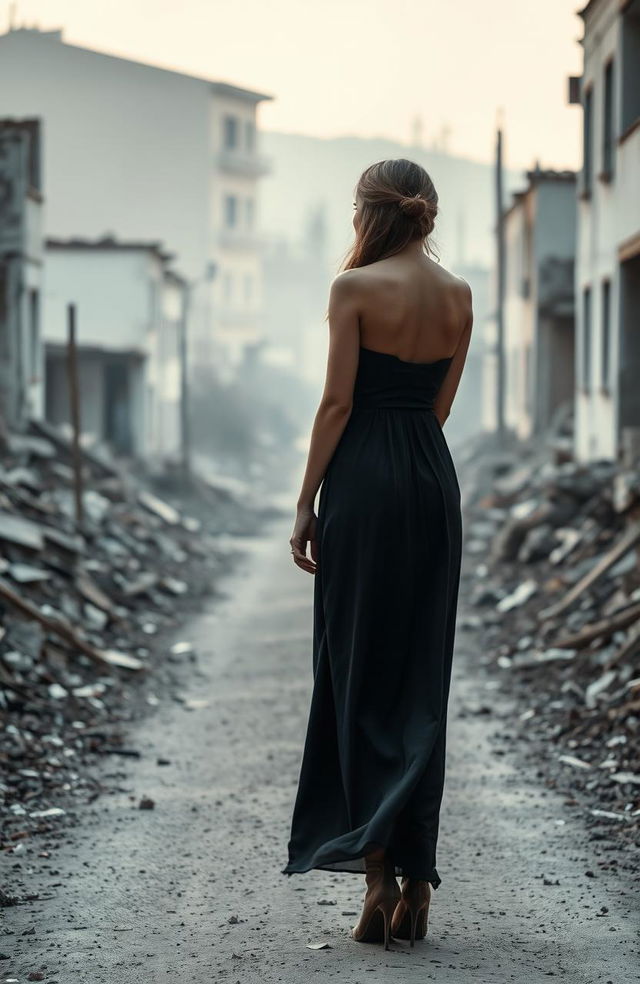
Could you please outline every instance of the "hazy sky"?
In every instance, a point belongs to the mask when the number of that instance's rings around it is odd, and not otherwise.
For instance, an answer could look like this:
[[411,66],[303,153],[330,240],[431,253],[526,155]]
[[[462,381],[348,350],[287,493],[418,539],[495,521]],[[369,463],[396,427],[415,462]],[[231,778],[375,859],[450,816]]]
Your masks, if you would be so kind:
[[582,72],[582,22],[576,13],[586,5],[572,0],[321,0],[75,0],[0,0],[0,24],[8,25],[10,6],[16,23],[50,28],[63,26],[66,41],[258,89],[275,97],[273,102],[261,104],[259,122],[264,129],[328,136],[351,135],[386,136],[410,142],[416,117],[422,119],[422,142],[427,146],[444,138],[451,151],[483,161],[492,157],[497,110],[501,108],[504,121],[506,164],[514,168],[531,167],[537,158],[543,167],[579,167],[579,107],[567,105],[567,77]]

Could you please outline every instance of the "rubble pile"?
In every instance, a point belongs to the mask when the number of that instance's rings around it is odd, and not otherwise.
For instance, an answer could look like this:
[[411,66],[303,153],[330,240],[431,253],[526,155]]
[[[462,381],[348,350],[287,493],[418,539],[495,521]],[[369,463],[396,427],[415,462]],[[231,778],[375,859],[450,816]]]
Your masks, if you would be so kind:
[[41,424],[29,434],[9,435],[0,461],[0,841],[0,849],[14,852],[33,831],[48,831],[80,800],[85,803],[100,794],[88,767],[97,754],[129,754],[122,744],[119,724],[131,717],[134,693],[153,667],[155,681],[163,660],[170,664],[196,658],[187,643],[170,646],[162,638],[179,623],[182,612],[196,609],[222,572],[232,564],[239,549],[220,530],[220,513],[228,531],[254,533],[260,516],[255,506],[210,483],[200,519],[187,515],[89,449],[81,453],[84,484],[82,526],[76,523],[71,448],[60,435]]
[[639,840],[640,818],[640,469],[605,461],[583,466],[541,445],[515,448],[505,455],[477,444],[466,464],[467,492],[465,532],[467,594],[472,605],[463,622],[477,630],[484,660],[523,707],[517,722],[521,737],[537,744],[535,755],[544,750],[544,772],[549,784],[567,792],[569,802],[589,811],[589,824],[613,827],[629,845]]

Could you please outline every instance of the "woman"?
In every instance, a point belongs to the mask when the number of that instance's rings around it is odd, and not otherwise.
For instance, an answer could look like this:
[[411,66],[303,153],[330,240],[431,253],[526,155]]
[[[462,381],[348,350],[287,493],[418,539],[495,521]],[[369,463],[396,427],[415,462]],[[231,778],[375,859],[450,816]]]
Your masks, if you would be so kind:
[[[430,177],[421,166],[404,158],[373,163],[360,177],[355,191],[355,242],[329,293],[330,338],[325,387],[314,423],[291,543],[294,563],[314,576],[313,661],[314,686],[288,849],[289,861],[282,873],[304,872],[313,868],[365,874],[366,890],[362,914],[350,933],[356,941],[383,941],[388,950],[390,935],[413,941],[426,935],[430,887],[437,888],[441,880],[435,867],[439,814],[444,782],[446,725],[460,568],[462,533],[459,484],[443,431],[463,371],[473,320],[470,287],[431,259],[430,239],[439,201]],[[322,482],[317,517],[313,501]]]

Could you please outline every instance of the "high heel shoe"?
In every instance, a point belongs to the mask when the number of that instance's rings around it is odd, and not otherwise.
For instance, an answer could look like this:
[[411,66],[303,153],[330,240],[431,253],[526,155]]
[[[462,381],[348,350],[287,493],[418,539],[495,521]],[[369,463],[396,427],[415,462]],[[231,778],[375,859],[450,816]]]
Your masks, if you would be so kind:
[[390,929],[391,935],[400,939],[409,939],[412,947],[416,938],[423,939],[427,932],[428,912],[431,895],[429,882],[410,878],[403,876],[401,884],[401,896],[393,915]]
[[382,860],[365,859],[367,890],[360,919],[351,931],[352,938],[359,942],[384,942],[385,951],[389,949],[390,931],[392,917],[400,898],[400,890],[396,880],[393,868],[385,855]]

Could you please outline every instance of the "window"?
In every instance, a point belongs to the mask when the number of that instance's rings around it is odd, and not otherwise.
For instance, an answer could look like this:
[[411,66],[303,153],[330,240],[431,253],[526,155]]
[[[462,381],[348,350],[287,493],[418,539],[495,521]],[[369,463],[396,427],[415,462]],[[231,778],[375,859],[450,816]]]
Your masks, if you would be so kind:
[[237,199],[235,195],[225,195],[225,206],[224,210],[225,220],[225,225],[229,228],[235,227],[237,223]]
[[582,356],[581,361],[582,371],[581,375],[582,381],[582,388],[588,392],[590,387],[591,371],[591,336],[592,332],[591,317],[591,287],[586,287],[583,291],[582,334]]
[[532,415],[533,409],[533,383],[532,372],[533,368],[531,346],[525,345],[523,355],[524,359],[523,366],[523,372],[524,406],[527,413]]
[[592,126],[593,104],[593,90],[591,87],[585,92],[584,101],[583,130],[583,158],[582,181],[582,193],[587,196],[591,194],[592,184]]
[[223,144],[226,149],[235,149],[238,145],[238,118],[232,115],[225,115],[223,119]]
[[8,359],[10,351],[10,336],[9,313],[9,276],[8,263],[4,260],[0,260],[0,358],[4,359]]
[[253,278],[251,274],[247,273],[244,278],[244,298],[247,302],[251,299],[252,295],[253,282]]
[[610,386],[610,346],[611,342],[610,338],[611,332],[611,282],[607,279],[602,281],[602,308],[601,313],[602,317],[601,346],[601,385],[604,390],[608,391]]
[[28,292],[29,326],[29,361],[28,368],[30,381],[34,381],[39,377],[40,371],[40,298],[39,291],[34,288],[30,288]]
[[255,148],[255,124],[253,120],[247,120],[245,123],[245,141],[246,151],[253,152]]
[[636,124],[640,116],[640,0],[631,0],[625,7],[622,13],[622,46],[621,109],[621,129],[623,133]]
[[252,229],[254,224],[255,212],[255,204],[253,198],[246,198],[246,225],[247,229]]
[[614,87],[613,58],[606,64],[604,75],[603,135],[602,158],[602,166],[603,178],[610,180],[613,175],[615,158],[614,145]]

